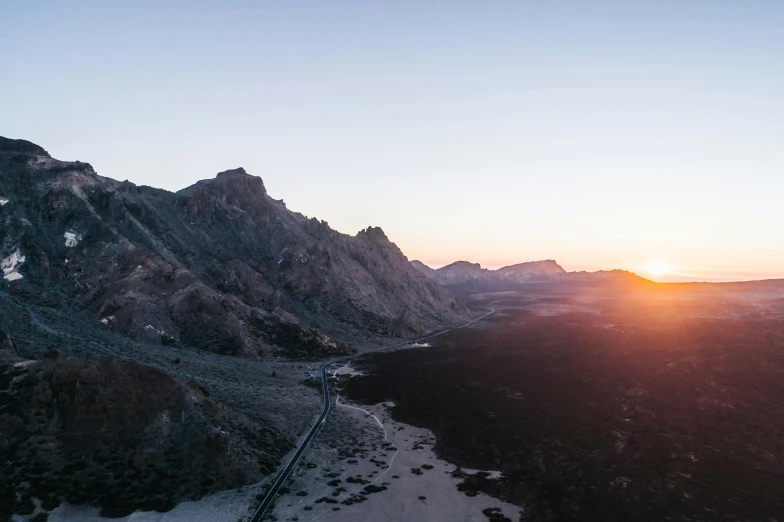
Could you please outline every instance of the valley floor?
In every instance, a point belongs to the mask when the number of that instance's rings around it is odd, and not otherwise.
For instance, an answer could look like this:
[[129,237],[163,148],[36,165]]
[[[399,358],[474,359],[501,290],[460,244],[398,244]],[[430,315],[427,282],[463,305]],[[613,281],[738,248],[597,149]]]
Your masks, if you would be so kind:
[[[784,510],[780,492],[784,486],[784,416],[782,412],[784,361],[784,290],[778,285],[652,285],[629,288],[538,285],[468,298],[499,311],[473,328],[450,332],[434,340],[431,347],[375,354],[357,359],[353,366],[364,374],[347,380],[342,393],[372,412],[378,402],[395,403],[384,415],[427,430],[436,455],[453,465],[501,471],[500,477],[466,476],[461,487],[472,495],[484,493],[524,507],[521,521],[779,520]],[[408,489],[401,488],[405,495],[384,505],[394,513],[408,508]],[[442,492],[449,504],[458,503],[454,490]],[[414,457],[406,471],[419,464]]]
[[[390,416],[388,403],[365,406],[354,405],[340,396],[326,427],[298,467],[289,485],[290,492],[280,499],[274,511],[277,520],[319,521],[370,520],[381,522],[458,520],[465,521],[489,520],[483,510],[493,509],[513,520],[518,520],[520,508],[482,494],[468,496],[457,489],[461,479],[453,475],[458,468],[436,457],[433,448],[435,438],[431,431],[394,421]],[[350,368],[344,368],[341,372],[350,373]],[[473,474],[477,471],[462,470]]]
[[225,491],[204,498],[198,501],[189,501],[179,504],[169,512],[159,513],[154,511],[144,512],[138,511],[128,516],[119,518],[109,518],[101,517],[98,508],[86,506],[75,506],[64,503],[49,514],[48,522],[104,522],[108,521],[125,522],[235,522],[247,516],[255,500],[255,495],[261,490],[261,484],[245,486],[241,491]]

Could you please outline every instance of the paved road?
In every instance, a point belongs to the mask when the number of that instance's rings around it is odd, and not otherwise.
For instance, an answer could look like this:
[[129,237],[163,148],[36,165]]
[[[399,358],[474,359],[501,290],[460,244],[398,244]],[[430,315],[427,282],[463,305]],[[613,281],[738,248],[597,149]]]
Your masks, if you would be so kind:
[[[320,368],[323,392],[323,409],[310,431],[300,444],[292,458],[279,474],[272,486],[267,492],[261,503],[248,522],[259,522],[272,503],[279,490],[294,468],[312,440],[326,421],[328,415],[332,408],[332,404],[328,381],[328,367],[337,363],[347,361],[353,358],[367,354],[372,352],[365,352],[343,357],[326,362]],[[478,318],[458,327],[451,327],[424,337],[388,348],[384,348],[378,351],[400,348],[415,342],[421,342],[432,339],[453,330],[470,326],[492,314],[496,310],[488,309],[487,313]]]
[[343,359],[338,359],[324,363],[321,367],[322,385],[323,391],[324,405],[321,413],[310,431],[301,443],[296,452],[285,468],[279,474],[277,479],[269,490],[254,514],[251,518],[249,522],[258,522],[269,507],[286,479],[289,475],[294,467],[298,462],[310,442],[315,436],[325,422],[328,414],[332,407],[332,403],[329,390],[327,368],[332,364]]

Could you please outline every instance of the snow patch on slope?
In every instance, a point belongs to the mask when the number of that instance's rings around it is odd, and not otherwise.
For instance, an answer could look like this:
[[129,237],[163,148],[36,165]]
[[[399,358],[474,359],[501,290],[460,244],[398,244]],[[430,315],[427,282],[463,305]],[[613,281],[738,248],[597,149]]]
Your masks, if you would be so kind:
[[0,197],[0,207],[2,207],[9,202],[9,200],[5,198]]
[[65,246],[70,248],[78,245],[82,238],[82,236],[72,232],[66,231],[64,234],[65,242]]
[[25,256],[21,255],[21,253],[18,249],[8,257],[0,261],[0,269],[2,269],[4,278],[9,281],[15,281],[23,278],[22,274],[18,272],[17,267],[24,263],[26,258]]
[[166,334],[165,330],[159,330],[152,326],[152,325],[149,324],[145,326],[145,328],[146,330],[155,332],[156,333],[162,335],[166,335]]

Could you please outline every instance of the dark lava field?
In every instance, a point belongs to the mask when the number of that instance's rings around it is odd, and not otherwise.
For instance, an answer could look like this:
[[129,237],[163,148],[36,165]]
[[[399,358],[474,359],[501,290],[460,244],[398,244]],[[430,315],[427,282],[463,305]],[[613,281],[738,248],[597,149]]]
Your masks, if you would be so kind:
[[460,486],[468,495],[480,490],[524,507],[524,520],[690,520],[784,520],[784,302],[780,282],[724,285],[667,285],[641,284],[625,287],[596,287],[557,285],[520,285],[510,291],[471,295],[469,301],[496,309],[498,313],[476,327],[456,330],[435,339],[432,346],[366,356],[359,365],[367,374],[346,383],[344,392],[359,402],[395,401],[394,418],[435,431],[438,456],[465,468],[503,471],[501,480],[471,476]]

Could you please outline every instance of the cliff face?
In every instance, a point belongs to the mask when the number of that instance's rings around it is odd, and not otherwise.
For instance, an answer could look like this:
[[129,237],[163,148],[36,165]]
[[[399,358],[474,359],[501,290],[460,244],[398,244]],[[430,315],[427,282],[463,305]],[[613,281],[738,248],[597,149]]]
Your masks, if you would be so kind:
[[50,304],[61,307],[76,306],[92,327],[98,326],[146,342],[191,346],[229,354],[313,357],[349,351],[342,341],[355,332],[409,336],[465,317],[468,311],[445,290],[417,271],[380,229],[371,227],[353,236],[341,235],[322,222],[291,211],[268,195],[261,179],[240,169],[229,170],[175,193],[98,176],[88,163],[55,161],[41,148],[26,141],[1,139],[0,144],[0,258],[3,274],[0,286],[18,303]]

